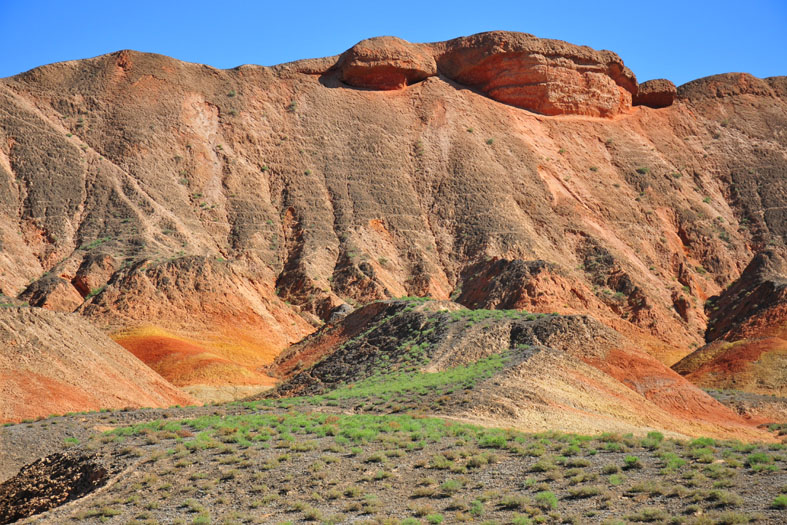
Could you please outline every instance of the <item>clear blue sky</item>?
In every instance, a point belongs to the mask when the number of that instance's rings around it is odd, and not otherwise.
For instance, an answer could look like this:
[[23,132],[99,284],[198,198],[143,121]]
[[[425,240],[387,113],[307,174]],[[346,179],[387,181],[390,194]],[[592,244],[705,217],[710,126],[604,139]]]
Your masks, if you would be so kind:
[[6,77],[47,63],[90,57],[122,49],[154,52],[225,69],[246,63],[272,65],[293,60],[338,54],[363,38],[390,34],[415,42],[430,42],[496,29],[519,31],[617,52],[641,80],[667,77],[677,84],[715,73],[745,71],[761,77],[787,74],[787,0],[701,1],[683,0],[591,2],[485,0],[441,2],[399,0],[392,2],[284,2],[203,1],[179,2],[163,0],[95,1],[0,0],[0,77]]

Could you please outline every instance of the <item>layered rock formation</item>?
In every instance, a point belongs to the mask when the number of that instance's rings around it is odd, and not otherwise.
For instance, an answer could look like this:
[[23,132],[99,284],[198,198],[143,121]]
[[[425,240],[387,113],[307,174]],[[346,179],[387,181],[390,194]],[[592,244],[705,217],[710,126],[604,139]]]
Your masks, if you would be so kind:
[[456,82],[474,87],[496,100],[547,115],[571,114],[597,116],[613,116],[631,108],[631,96],[636,93],[637,83],[635,76],[615,53],[608,51],[596,51],[584,46],[577,46],[554,40],[540,39],[531,35],[502,32],[490,32],[457,39],[445,43],[444,50],[437,60],[440,71]]
[[471,306],[526,307],[539,312],[590,313],[670,366],[705,341],[705,301],[737,278],[756,251],[787,238],[787,141],[787,83],[783,78],[759,79],[743,74],[719,75],[680,86],[675,104],[656,110],[627,111],[638,83],[615,54],[525,35],[495,32],[433,44],[411,44],[392,38],[366,40],[343,55],[270,67],[246,66],[224,71],[154,55],[125,51],[88,60],[49,65],[0,81],[0,294],[59,310],[75,310],[117,337],[178,384],[215,386],[216,381],[271,381],[255,370],[338,313],[376,299],[412,295],[454,298]]

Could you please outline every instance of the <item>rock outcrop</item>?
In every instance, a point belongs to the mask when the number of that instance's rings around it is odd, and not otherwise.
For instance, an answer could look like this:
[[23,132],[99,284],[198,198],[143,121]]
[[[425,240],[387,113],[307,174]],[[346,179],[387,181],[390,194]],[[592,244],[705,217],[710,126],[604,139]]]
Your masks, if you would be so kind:
[[352,86],[380,90],[394,90],[435,75],[438,70],[434,59],[424,46],[413,44],[395,37],[375,37],[360,42],[341,55],[338,65],[342,81]]
[[677,88],[670,80],[664,79],[654,79],[639,84],[638,89],[633,100],[633,106],[643,105],[653,108],[661,108],[671,106],[677,97]]
[[75,287],[69,282],[57,276],[51,275],[47,275],[32,283],[19,295],[19,298],[27,302],[32,306],[44,308],[54,311],[69,312],[75,311],[83,302],[83,298]]
[[18,474],[0,485],[0,524],[8,524],[61,505],[81,497],[106,484],[110,475],[109,469],[93,457],[77,454],[57,453],[38,460],[22,468]]
[[678,96],[683,99],[722,98],[744,95],[765,96],[775,96],[774,87],[779,92],[779,87],[784,85],[784,77],[773,77],[769,79],[761,79],[747,73],[723,73],[694,80],[682,85],[678,89]]
[[352,86],[377,90],[396,90],[440,73],[460,84],[475,88],[495,100],[521,108],[548,115],[570,114],[609,117],[625,111],[631,107],[631,97],[638,91],[636,78],[617,55],[609,51],[597,51],[585,46],[578,46],[557,40],[541,39],[529,34],[495,31],[433,44],[413,44],[394,37],[379,37],[362,41],[341,55],[336,66],[343,82]]
[[609,51],[597,51],[585,46],[578,46],[555,40],[543,39],[527,34],[496,31],[451,40],[438,47],[444,49],[437,59],[440,71],[454,81],[477,88],[495,100],[547,115],[573,114],[608,117],[624,112],[631,107],[631,98],[638,88],[636,78],[617,55]]

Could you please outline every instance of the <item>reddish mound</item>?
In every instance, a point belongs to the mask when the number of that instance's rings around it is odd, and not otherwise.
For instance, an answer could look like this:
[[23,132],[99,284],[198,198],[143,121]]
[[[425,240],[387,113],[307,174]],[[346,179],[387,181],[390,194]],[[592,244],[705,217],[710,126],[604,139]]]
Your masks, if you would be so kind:
[[[159,330],[143,329],[114,335],[115,341],[128,350],[166,379],[178,386],[203,385],[272,385],[275,381],[270,377],[255,372],[252,365],[245,367],[237,362],[221,356],[218,351],[165,333]],[[258,360],[257,365],[261,364]]]
[[6,308],[0,310],[0,422],[20,420],[77,411],[146,406],[156,407],[196,403],[194,399],[172,386],[128,352],[78,316],[55,313],[40,309],[20,308]]
[[424,48],[394,37],[377,37],[360,42],[341,55],[338,65],[343,81],[353,86],[384,90],[400,89],[411,83],[423,80],[438,73],[434,58],[426,52]]
[[657,79],[647,81],[639,85],[638,90],[633,100],[633,105],[641,105],[648,106],[652,108],[662,108],[672,105],[677,97],[677,88],[671,81],[664,79]]

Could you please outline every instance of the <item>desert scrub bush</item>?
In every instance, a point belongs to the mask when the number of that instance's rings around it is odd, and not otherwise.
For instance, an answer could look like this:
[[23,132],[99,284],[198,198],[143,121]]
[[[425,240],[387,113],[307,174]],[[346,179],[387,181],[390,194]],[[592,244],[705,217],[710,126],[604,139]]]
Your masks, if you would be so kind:
[[515,515],[512,519],[511,523],[513,524],[511,525],[532,525],[533,521],[528,516],[522,515]]
[[737,507],[742,505],[743,501],[742,497],[735,493],[724,490],[712,490],[705,499],[708,501],[714,502],[715,506],[720,507]]
[[639,510],[637,513],[626,516],[626,519],[633,522],[666,522],[670,516],[665,510],[657,507],[647,507]]
[[660,483],[655,481],[647,481],[643,482],[637,483],[628,488],[628,492],[635,493],[646,493],[652,496],[665,494],[667,491],[666,487]]
[[772,458],[768,454],[761,452],[758,452],[747,455],[745,462],[746,466],[753,469],[760,465],[764,465],[772,462]]
[[530,470],[533,472],[547,472],[553,470],[557,468],[553,458],[549,457],[541,459],[537,462],[532,465]]
[[663,467],[661,471],[664,474],[677,471],[684,466],[687,462],[676,454],[672,452],[665,452],[658,455],[661,460]]
[[421,498],[431,498],[436,496],[437,492],[436,488],[429,486],[421,486],[417,487],[411,492],[410,497],[414,499]]
[[522,495],[506,495],[501,498],[498,504],[499,507],[506,510],[523,510],[530,505],[530,498]]
[[569,498],[576,499],[581,499],[593,497],[602,494],[603,490],[603,487],[593,485],[594,486],[586,486],[574,487],[569,490]]
[[646,438],[642,440],[641,445],[642,447],[650,450],[654,450],[660,447],[664,439],[664,435],[661,433],[656,431],[652,431],[647,434]]
[[463,488],[464,483],[460,480],[448,479],[440,485],[440,489],[444,494],[449,495],[454,494]]
[[643,466],[640,460],[637,456],[627,455],[624,459],[624,469],[628,470],[637,469],[641,469]]
[[557,509],[558,505],[558,498],[553,492],[549,491],[543,491],[536,494],[534,498],[535,504],[540,508],[544,510],[552,510]]
[[591,465],[591,461],[586,458],[570,458],[563,462],[564,467],[573,468],[588,467]]
[[771,502],[771,507],[777,509],[787,509],[787,494],[782,494],[773,499],[772,504]]
[[507,446],[507,439],[505,435],[501,433],[497,432],[486,432],[478,437],[478,446],[482,448],[488,448],[505,449]]

